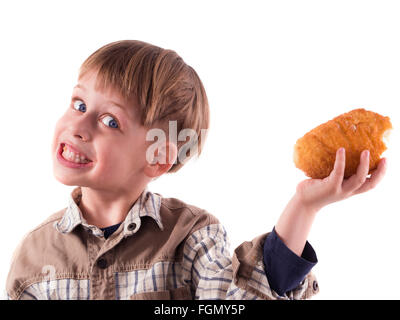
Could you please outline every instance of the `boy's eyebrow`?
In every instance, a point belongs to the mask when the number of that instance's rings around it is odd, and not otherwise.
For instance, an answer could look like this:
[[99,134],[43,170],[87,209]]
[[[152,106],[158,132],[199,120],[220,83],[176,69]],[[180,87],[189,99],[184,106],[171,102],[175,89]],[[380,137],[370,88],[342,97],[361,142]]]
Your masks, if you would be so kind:
[[[125,107],[122,105],[115,102],[111,100],[106,101],[109,103],[111,103],[116,106],[124,110],[125,112]],[[85,91],[86,89],[83,85],[79,84],[78,84],[73,88],[79,88]]]
[[86,90],[86,88],[82,85],[78,84],[73,88],[82,88],[80,89]]

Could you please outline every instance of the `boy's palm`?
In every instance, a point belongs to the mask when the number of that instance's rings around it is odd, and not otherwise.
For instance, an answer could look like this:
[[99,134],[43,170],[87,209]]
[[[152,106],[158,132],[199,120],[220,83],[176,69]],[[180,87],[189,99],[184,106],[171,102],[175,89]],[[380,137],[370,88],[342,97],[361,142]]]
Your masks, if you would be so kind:
[[368,179],[369,163],[369,152],[365,151],[361,154],[360,163],[357,169],[357,173],[347,179],[344,179],[345,159],[345,150],[342,148],[337,151],[334,168],[329,176],[323,179],[308,179],[303,181],[298,184],[296,192],[304,205],[312,210],[318,210],[327,204],[345,199],[353,195],[365,192],[375,187],[384,176],[386,169],[386,159],[383,158],[379,163],[377,169],[372,172],[370,177]]

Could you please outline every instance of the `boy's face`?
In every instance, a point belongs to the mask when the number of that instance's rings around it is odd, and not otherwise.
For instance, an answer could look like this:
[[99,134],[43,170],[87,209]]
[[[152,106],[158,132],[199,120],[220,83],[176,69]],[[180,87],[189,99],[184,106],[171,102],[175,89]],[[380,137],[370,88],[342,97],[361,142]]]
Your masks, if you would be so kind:
[[[74,87],[70,105],[63,116],[57,121],[52,145],[53,167],[54,174],[57,180],[66,185],[89,187],[95,189],[118,191],[129,188],[136,183],[140,184],[146,179],[143,170],[147,164],[146,159],[146,137],[147,129],[140,124],[137,106],[123,99],[116,91],[111,88],[99,91],[95,90],[96,72],[91,71],[80,79],[78,85]],[[121,105],[116,107],[115,103]]]

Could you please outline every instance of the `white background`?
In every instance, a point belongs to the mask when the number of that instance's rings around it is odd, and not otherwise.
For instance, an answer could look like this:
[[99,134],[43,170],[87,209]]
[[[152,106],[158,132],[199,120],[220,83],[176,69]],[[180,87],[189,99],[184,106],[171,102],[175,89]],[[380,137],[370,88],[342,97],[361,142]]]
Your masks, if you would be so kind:
[[1,119],[1,240],[0,288],[4,288],[12,253],[23,236],[53,213],[65,207],[71,187],[62,185],[53,178],[50,148],[55,122],[68,106],[79,66],[89,54],[109,42],[125,39],[138,39],[175,51],[198,72],[208,93],[212,122],[204,153],[177,173],[161,178],[150,185],[151,190],[204,208],[218,217],[228,230],[232,250],[241,243],[271,230],[304,174],[293,165],[292,150],[297,139],[317,125],[352,109],[362,107],[390,117],[394,127],[389,146],[387,175],[378,187],[370,192],[324,208],[316,218],[309,239],[317,253],[319,261],[314,271],[319,280],[321,292],[313,299],[400,299],[399,218],[398,190],[399,166],[400,68],[400,7],[398,1],[241,1],[35,1],[1,1],[0,8],[1,47],[0,51]]

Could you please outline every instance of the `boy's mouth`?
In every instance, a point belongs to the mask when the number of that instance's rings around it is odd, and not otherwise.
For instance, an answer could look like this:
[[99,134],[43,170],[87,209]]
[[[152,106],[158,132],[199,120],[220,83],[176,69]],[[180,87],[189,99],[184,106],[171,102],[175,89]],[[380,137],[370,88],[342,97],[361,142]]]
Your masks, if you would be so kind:
[[77,151],[76,149],[69,145],[65,143],[61,143],[60,146],[60,155],[66,160],[70,162],[81,164],[86,164],[92,162],[92,160],[88,159],[85,155]]

